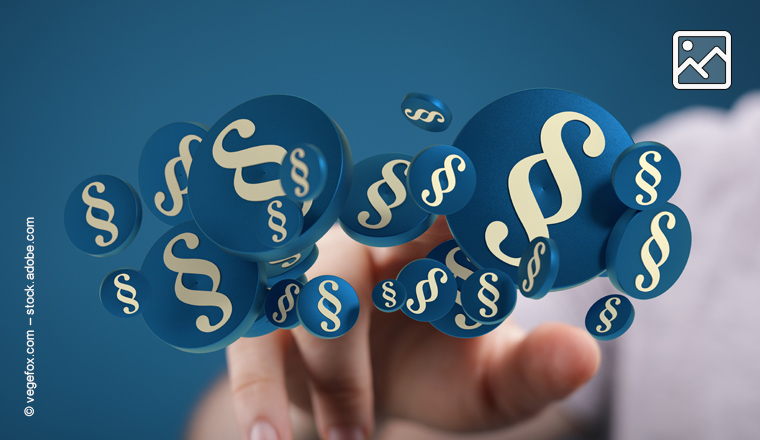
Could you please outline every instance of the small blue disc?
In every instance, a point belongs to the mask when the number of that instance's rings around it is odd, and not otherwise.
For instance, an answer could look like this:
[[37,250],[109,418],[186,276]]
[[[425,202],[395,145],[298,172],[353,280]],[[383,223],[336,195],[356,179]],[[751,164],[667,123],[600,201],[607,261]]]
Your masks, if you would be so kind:
[[633,145],[622,152],[613,166],[611,176],[612,185],[619,199],[628,207],[639,210],[656,209],[668,201],[675,193],[679,185],[681,176],[681,168],[678,160],[671,150],[661,144],[654,142],[641,142]]
[[527,245],[521,256],[520,263],[518,270],[518,285],[524,297],[535,299],[541,299],[552,289],[559,270],[559,252],[556,243],[553,239],[545,237],[537,237]]
[[372,292],[372,296],[373,302],[377,309],[387,313],[399,310],[402,306],[407,296],[405,287],[402,283],[394,279],[389,279],[382,281],[375,286]]
[[522,252],[534,238],[541,236],[553,238],[563,253],[563,260],[553,289],[566,289],[596,278],[605,268],[604,258],[607,240],[615,223],[626,208],[615,194],[610,181],[612,166],[621,152],[634,143],[620,123],[602,107],[583,97],[567,91],[552,89],[534,89],[519,92],[500,98],[482,109],[467,122],[452,144],[468,155],[477,171],[477,186],[472,198],[463,209],[446,217],[452,234],[469,258],[480,267],[500,269],[515,280]]
[[[344,134],[333,120],[314,104],[295,96],[271,95],[250,100],[231,110],[211,127],[195,153],[188,188],[188,194],[191,211],[201,230],[218,245],[234,255],[253,261],[267,262],[286,258],[309,247],[325,234],[336,221],[350,191],[353,163],[349,146]],[[280,180],[280,171],[287,158],[289,149],[305,143],[317,145],[324,156],[328,173],[322,192],[318,197],[303,204],[304,221],[301,234],[284,247],[274,248],[262,243],[250,222],[259,211],[265,210],[271,198],[286,196]]]
[[283,280],[273,285],[268,292],[265,301],[265,308],[266,316],[270,323],[280,328],[287,329],[291,329],[300,325],[295,307],[298,296],[304,285],[300,282],[296,280]]
[[348,332],[354,325],[358,318],[360,309],[358,296],[352,286],[344,280],[338,277],[330,275],[323,275],[310,280],[304,287],[298,297],[296,308],[299,320],[304,328],[311,334],[320,338],[329,339],[336,338]]
[[147,279],[140,271],[130,268],[122,268],[109,273],[104,279],[100,287],[100,298],[102,303],[106,310],[114,316],[121,318],[127,318],[137,316],[149,306],[152,295],[152,291],[151,286]]
[[81,182],[72,192],[67,201],[64,213],[64,224],[68,237],[75,246],[87,254],[100,257],[116,254],[128,246],[134,239],[140,227],[142,216],[142,207],[139,197],[131,185],[121,179],[108,175],[96,175]]
[[223,348],[245,334],[254,323],[262,308],[265,295],[265,274],[262,265],[238,258],[220,249],[204,235],[192,220],[176,226],[159,238],[147,254],[141,269],[154,289],[150,307],[142,314],[147,325],[158,338],[179,349],[190,352],[208,352]]
[[297,203],[285,197],[277,197],[269,200],[261,206],[261,209],[254,218],[254,224],[252,225],[262,243],[272,248],[278,248],[286,246],[293,240],[300,235],[303,225],[303,216],[301,208]]
[[142,151],[139,162],[138,173],[140,190],[143,198],[149,210],[160,220],[172,226],[193,219],[187,201],[187,183],[193,155],[209,128],[200,124],[185,122],[177,122],[162,127],[151,136]]
[[315,198],[321,194],[327,180],[327,165],[325,157],[319,149],[310,144],[300,144],[288,149],[283,165],[280,169],[280,180],[286,196],[295,201],[301,203]]
[[424,149],[415,156],[410,165],[407,175],[407,185],[414,201],[425,211],[440,215],[446,215],[455,213],[464,207],[472,197],[476,186],[476,173],[472,162],[467,155],[456,147],[444,145],[436,145]]
[[692,239],[689,221],[681,209],[669,202],[656,209],[642,211],[630,210],[623,214],[611,233],[607,250],[607,270],[610,281],[618,290],[640,300],[655,298],[665,292],[677,281],[684,269],[689,257]]
[[316,244],[303,251],[287,258],[266,263],[262,263],[265,267],[267,275],[267,285],[271,287],[279,281],[287,279],[300,279],[307,270],[311,268],[316,261],[319,255],[319,250]]
[[418,207],[409,195],[405,183],[408,170],[412,157],[406,154],[390,153],[370,157],[356,164],[354,178],[349,198],[340,216],[340,224],[347,235],[359,242],[370,246],[379,247],[396,246],[415,239],[427,230],[435,222],[436,217]]
[[461,300],[461,289],[465,281],[478,269],[465,255],[455,240],[451,239],[435,247],[427,256],[446,265],[455,277],[458,289],[455,303],[451,310],[442,318],[431,322],[436,329],[450,336],[460,338],[471,338],[483,335],[495,329],[498,325],[484,325],[473,320],[464,313]]
[[397,278],[405,287],[407,294],[407,298],[401,309],[406,315],[415,320],[426,322],[434,321],[442,318],[451,310],[455,303],[457,295],[457,284],[454,274],[442,262],[427,258],[413,261],[406,265],[398,274]]
[[409,93],[405,97],[401,104],[401,110],[406,119],[414,125],[424,130],[435,132],[440,132],[446,130],[451,123],[452,115],[448,107],[439,99],[423,93]]
[[465,282],[461,291],[461,301],[464,312],[475,321],[484,324],[498,324],[505,320],[514,310],[517,299],[516,289],[512,280],[502,271],[493,269],[482,269],[472,274]]
[[598,340],[606,341],[614,339],[620,336],[629,329],[634,319],[635,311],[631,302],[625,295],[614,294],[602,298],[593,304],[586,316],[585,321],[585,325],[587,330],[592,336]]

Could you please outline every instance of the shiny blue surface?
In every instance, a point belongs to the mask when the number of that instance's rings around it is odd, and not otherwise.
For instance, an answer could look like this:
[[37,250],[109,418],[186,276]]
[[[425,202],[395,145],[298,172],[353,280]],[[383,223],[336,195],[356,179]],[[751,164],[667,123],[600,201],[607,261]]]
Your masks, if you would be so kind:
[[407,175],[407,185],[412,198],[419,207],[428,212],[438,215],[445,215],[452,214],[462,209],[471,199],[476,187],[476,171],[469,157],[459,149],[448,145],[436,145],[424,149],[415,156],[410,165]]
[[[229,252],[246,259],[265,262],[285,258],[312,245],[327,232],[339,215],[350,189],[353,162],[348,142],[339,127],[317,106],[301,98],[284,95],[269,95],[247,101],[231,110],[213,125],[196,152],[189,181],[188,193],[192,214],[201,229],[217,244]],[[305,214],[302,233],[287,246],[273,249],[262,243],[248,223],[272,197],[284,195],[279,179],[281,166],[288,148],[304,143],[319,145],[330,171],[322,194],[313,200],[309,211]],[[243,134],[235,126],[244,130]]]
[[445,264],[433,259],[427,258],[412,261],[402,268],[397,277],[404,286],[407,292],[407,298],[401,309],[406,315],[415,320],[425,322],[435,321],[444,317],[452,308],[455,304],[458,291],[455,277]]
[[691,229],[688,219],[681,209],[667,202],[659,208],[645,211],[628,210],[619,220],[615,226],[610,237],[606,256],[609,280],[618,290],[640,300],[654,298],[664,293],[677,281],[687,264],[691,249],[692,240]]
[[336,276],[328,275],[323,275],[310,280],[304,287],[298,297],[296,305],[297,314],[302,326],[311,334],[320,338],[331,339],[342,336],[352,328],[358,319],[360,308],[358,296],[352,286],[344,280]]
[[119,318],[128,318],[140,315],[148,307],[150,307],[150,301],[152,297],[152,288],[146,277],[138,270],[130,268],[120,268],[110,273],[104,278],[100,288],[100,300],[106,310],[112,315]]
[[264,270],[261,265],[238,258],[221,250],[202,233],[194,222],[190,221],[174,227],[158,239],[146,256],[141,269],[154,289],[151,307],[142,313],[148,327],[159,339],[179,349],[190,352],[208,352],[223,348],[245,334],[254,322],[262,307],[266,291]]
[[140,192],[145,203],[151,213],[165,223],[172,226],[192,219],[187,199],[188,171],[192,164],[192,157],[200,142],[207,132],[209,128],[201,124],[186,122],[175,122],[164,126],[159,129],[147,140],[140,156],[138,171]]
[[295,307],[298,296],[304,286],[299,280],[283,280],[274,284],[268,291],[264,304],[264,308],[267,320],[273,325],[279,328],[290,329],[297,327],[299,325],[299,321]]
[[414,202],[405,185],[409,165],[413,158],[407,154],[389,153],[370,157],[355,165],[355,174],[348,200],[340,216],[340,225],[347,235],[359,242],[373,247],[384,247],[400,245],[418,237],[430,227],[437,217],[423,210]]
[[441,318],[430,323],[437,329],[451,337],[468,338],[480,336],[489,332],[497,327],[497,325],[484,325],[473,320],[464,313],[461,300],[461,289],[465,281],[478,269],[465,255],[455,240],[451,239],[442,243],[434,248],[427,256],[446,265],[454,275],[457,285],[457,295],[454,304],[449,312]]
[[606,341],[614,339],[622,335],[629,329],[633,322],[635,315],[635,310],[632,303],[625,295],[614,294],[602,298],[593,304],[587,313],[585,320],[585,325],[588,332],[597,340]]
[[452,114],[449,108],[444,102],[437,98],[427,94],[414,92],[406,95],[401,104],[401,110],[406,120],[417,127],[427,131],[436,132],[440,132],[446,130],[452,122]]
[[72,191],[66,204],[63,219],[67,234],[71,242],[82,251],[93,256],[110,256],[122,251],[133,241],[140,227],[142,219],[142,207],[139,197],[131,185],[116,177],[108,175],[97,175],[84,180]]
[[681,170],[679,162],[674,153],[665,146],[656,142],[639,142],[629,147],[621,153],[613,166],[611,177],[613,188],[619,199],[628,207],[639,210],[656,209],[668,202],[675,193],[680,183],[681,177]]
[[270,248],[278,248],[285,247],[301,234],[304,221],[301,207],[295,202],[286,197],[275,197],[265,202],[255,216],[252,226],[260,242],[264,245]]
[[461,297],[462,307],[466,315],[475,321],[484,324],[495,325],[504,321],[514,310],[517,299],[517,293],[513,281],[502,271],[491,269],[482,269],[475,272],[465,281],[461,290]]
[[517,285],[523,295],[528,298],[535,299],[542,299],[553,287],[560,267],[559,250],[554,239],[543,237],[537,237],[527,245],[521,256],[520,263],[518,268]]
[[286,196],[297,202],[312,200],[321,194],[327,180],[328,171],[326,157],[316,146],[309,144],[300,144],[287,149],[287,153],[280,171],[280,181]]
[[[479,111],[462,129],[453,143],[470,157],[478,173],[476,191],[470,202],[460,211],[447,217],[453,235],[469,258],[479,266],[500,269],[516,280],[518,264],[520,256],[527,245],[536,236],[544,235],[554,239],[562,252],[564,264],[560,267],[555,288],[565,288],[580,284],[597,276],[605,269],[604,250],[609,233],[625,207],[616,197],[610,183],[611,168],[618,155],[634,142],[619,122],[600,106],[577,94],[555,89],[530,89],[500,98]],[[567,185],[560,189],[556,180],[558,174],[580,183],[581,195]],[[493,243],[498,255],[489,250],[485,238],[486,229],[495,227]],[[520,213],[514,208],[515,195],[525,199],[527,204]],[[563,208],[570,211],[566,220],[552,218]],[[569,203],[579,196],[581,201],[574,211]],[[511,176],[517,181],[511,193],[508,183]],[[561,190],[570,193],[567,197],[560,194]]]
[[407,296],[406,289],[402,283],[394,279],[388,279],[380,282],[373,288],[372,295],[372,299],[375,306],[380,311],[388,313],[396,311],[400,309],[405,301]]

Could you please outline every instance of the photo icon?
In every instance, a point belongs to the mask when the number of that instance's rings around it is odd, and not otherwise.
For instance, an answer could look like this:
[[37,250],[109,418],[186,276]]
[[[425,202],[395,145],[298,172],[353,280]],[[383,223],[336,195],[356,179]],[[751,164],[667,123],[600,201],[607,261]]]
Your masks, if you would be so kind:
[[673,85],[676,89],[689,90],[724,90],[729,88],[731,84],[731,34],[726,31],[676,31],[673,36]]

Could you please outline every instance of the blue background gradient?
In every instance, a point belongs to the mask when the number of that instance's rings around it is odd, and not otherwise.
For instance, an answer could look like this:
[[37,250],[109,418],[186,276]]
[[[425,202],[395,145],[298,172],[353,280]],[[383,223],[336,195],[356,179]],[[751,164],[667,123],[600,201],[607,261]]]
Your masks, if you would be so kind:
[[[58,438],[76,432],[78,438],[175,438],[181,433],[192,405],[212,377],[224,369],[224,352],[197,355],[180,352],[155,338],[142,321],[112,318],[99,303],[98,290],[102,278],[113,269],[125,266],[139,268],[148,249],[167,227],[146,210],[141,229],[132,245],[116,256],[98,259],[84,254],[69,242],[63,227],[63,209],[70,191],[82,180],[96,174],[112,174],[138,186],[137,167],[143,145],[158,128],[175,121],[197,121],[210,126],[232,107],[258,96],[277,93],[298,95],[317,104],[343,128],[357,161],[382,152],[414,153],[428,145],[451,142],[469,117],[496,98],[529,87],[554,87],[574,91],[602,105],[630,131],[667,113],[691,105],[729,106],[741,94],[760,85],[758,6],[739,1],[607,2],[593,1],[499,2],[425,1],[401,2],[324,2],[261,1],[216,3],[192,1],[160,5],[156,2],[5,2],[0,18],[0,146],[0,278],[2,282],[0,317],[0,428],[5,438]],[[733,85],[727,91],[685,91],[672,88],[672,34],[679,30],[728,30],[733,35]],[[33,417],[25,418],[25,299],[25,223],[28,216],[36,217],[36,390]],[[405,121],[398,106],[405,95],[413,91],[432,94],[447,103],[454,115],[452,126],[443,133],[426,133]]]

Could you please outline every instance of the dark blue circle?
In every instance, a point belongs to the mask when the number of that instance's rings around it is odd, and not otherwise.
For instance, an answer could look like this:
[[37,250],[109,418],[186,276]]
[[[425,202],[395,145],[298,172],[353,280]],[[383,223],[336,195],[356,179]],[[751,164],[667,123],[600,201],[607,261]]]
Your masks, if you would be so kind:
[[[669,200],[675,193],[680,183],[681,175],[681,170],[679,162],[674,153],[664,145],[654,142],[641,142],[633,145],[622,152],[614,164],[611,174],[611,182],[617,196],[628,207],[639,210],[657,209]],[[644,161],[644,166],[640,163]]]
[[406,120],[421,129],[432,132],[440,132],[445,130],[450,126],[452,119],[452,114],[449,108],[444,102],[437,98],[427,94],[414,92],[406,95],[401,104],[401,110]]
[[[465,282],[461,290],[461,301],[464,312],[475,321],[484,324],[498,324],[504,321],[514,310],[517,299],[517,292],[513,282],[503,271],[492,269],[482,269],[472,274]],[[496,289],[499,296],[494,300],[493,293],[489,290],[489,286]],[[493,305],[486,303],[483,299],[493,301]],[[483,292],[483,298],[479,295]]]
[[[436,145],[424,149],[417,154],[411,162],[407,176],[407,185],[413,199],[421,209],[439,215],[445,215],[452,214],[462,209],[471,199],[476,187],[476,171],[469,157],[459,149],[448,145]],[[452,183],[447,179],[450,174]]]
[[[265,294],[265,273],[262,265],[238,258],[220,249],[204,235],[192,220],[174,227],[158,239],[146,256],[141,269],[153,287],[153,296],[150,308],[142,313],[146,323],[158,338],[179,349],[190,352],[208,352],[223,348],[245,334],[255,321],[263,306]],[[188,295],[187,290],[201,293]],[[181,270],[175,272],[170,266]]]
[[149,139],[141,152],[138,169],[139,184],[141,193],[149,210],[160,220],[172,226],[192,219],[187,197],[188,170],[192,163],[192,158],[201,141],[208,131],[208,127],[196,123],[184,122],[175,122],[158,129]]
[[476,322],[464,313],[461,301],[461,289],[465,281],[478,269],[465,255],[455,240],[451,239],[435,247],[427,256],[446,265],[451,270],[455,277],[458,291],[453,308],[443,317],[430,323],[443,333],[453,337],[462,338],[471,338],[483,335],[495,329],[498,325],[487,325]]
[[279,328],[290,329],[297,327],[300,323],[297,315],[296,306],[298,295],[304,287],[302,283],[296,280],[288,279],[275,283],[268,292],[265,300],[264,307],[267,319],[273,325]]
[[134,239],[139,229],[142,218],[142,206],[136,191],[126,182],[111,175],[96,175],[84,180],[72,192],[67,201],[64,213],[64,224],[68,237],[75,246],[87,254],[103,257],[115,254],[126,248]]
[[325,185],[328,171],[325,157],[316,146],[309,144],[300,144],[288,149],[285,161],[280,169],[280,180],[284,191],[287,197],[297,202],[304,202],[315,198],[320,195]]
[[[554,288],[568,288],[592,279],[605,270],[604,254],[607,239],[616,221],[625,209],[612,188],[609,177],[615,160],[623,150],[633,143],[625,129],[606,110],[589,100],[570,92],[552,89],[533,89],[519,92],[500,98],[479,111],[462,129],[453,144],[470,156],[478,175],[475,193],[469,203],[461,210],[446,217],[453,235],[469,258],[478,266],[500,269],[516,280],[520,255],[533,237],[544,235],[554,239],[563,253],[563,261]],[[562,208],[562,198],[555,177],[542,154],[542,127],[554,116],[543,147],[556,152],[566,151],[577,172],[581,190],[581,197],[577,211],[567,220],[546,226],[548,234],[538,233],[540,223],[526,218],[526,224],[536,230],[530,238],[514,207],[515,200],[509,193],[509,178],[517,164],[522,163],[515,175],[515,191],[520,200],[535,200],[544,220],[551,218]],[[589,119],[600,129],[604,139],[604,147],[596,158],[584,153],[583,145],[592,132],[586,122],[577,121],[576,114]],[[601,145],[596,128],[588,148]],[[490,244],[497,254],[489,250],[485,235],[492,223]],[[565,209],[571,212],[570,200],[578,200],[576,195],[567,198]],[[564,165],[557,169],[569,177],[569,168]]]
[[[681,209],[671,203],[666,203],[659,208],[645,211],[628,210],[619,220],[611,234],[607,250],[607,271],[609,279],[618,290],[640,300],[655,298],[665,292],[677,281],[684,269],[689,257],[692,239],[690,225],[688,219]],[[662,243],[653,238],[655,228],[663,234],[659,237]],[[644,260],[645,254],[651,257],[648,270]],[[667,250],[666,256],[663,249]]]
[[[523,295],[528,298],[535,299],[541,299],[552,289],[559,270],[559,251],[555,241],[553,239],[544,237],[537,237],[527,245],[521,256],[520,263],[518,270],[518,287]],[[529,269],[536,267],[529,264],[537,257],[536,261],[538,270],[532,277],[529,277]]]
[[402,306],[407,296],[406,290],[403,284],[397,280],[393,279],[388,279],[380,282],[375,286],[372,292],[372,300],[377,309],[383,312],[389,313],[399,310]]
[[[606,341],[614,339],[625,333],[631,326],[635,316],[635,311],[631,302],[625,295],[613,294],[600,299],[592,305],[585,318],[585,325],[588,332],[595,338],[599,340]],[[608,322],[602,321],[603,316]]]
[[[272,95],[253,99],[236,107],[214,124],[195,153],[189,184],[188,194],[192,213],[200,228],[218,245],[233,254],[246,259],[265,262],[286,258],[309,247],[325,234],[337,219],[349,193],[352,175],[352,159],[348,142],[337,124],[315,105],[298,97],[282,95]],[[273,249],[260,242],[249,221],[271,197],[285,195],[279,179],[281,164],[289,148],[304,143],[317,144],[325,157],[329,174],[322,193],[310,202],[310,208],[305,215],[302,233],[287,246]],[[214,147],[218,140],[218,146],[215,160]],[[251,147],[274,146],[254,150]],[[241,137],[240,129],[248,138]],[[237,175],[238,189],[234,187]],[[236,153],[248,155],[240,158]]]
[[401,309],[406,315],[415,320],[425,322],[431,322],[442,318],[450,311],[455,304],[457,295],[457,283],[454,275],[445,264],[428,258],[413,261],[406,265],[398,274],[397,278],[405,287],[407,294],[407,298]]
[[106,310],[112,315],[121,318],[128,318],[136,316],[142,313],[146,308],[150,306],[150,301],[152,297],[152,289],[150,284],[146,277],[138,270],[130,268],[123,268],[110,272],[104,279],[101,284],[99,292],[101,302]]
[[390,153],[373,156],[355,164],[355,174],[349,198],[340,216],[340,224],[347,235],[359,242],[370,246],[383,247],[400,245],[419,237],[431,226],[437,217],[419,208],[410,195],[405,184],[407,170],[413,158],[409,155],[398,153]]
[[276,197],[261,205],[260,210],[254,218],[253,227],[256,232],[260,242],[271,248],[278,248],[286,246],[300,235],[303,227],[303,216],[300,208],[297,203],[286,197]]
[[352,286],[344,280],[336,276],[328,275],[323,275],[310,280],[304,287],[298,297],[296,308],[301,325],[310,333],[318,338],[329,339],[340,337],[351,329],[358,319],[360,308],[358,296]]

